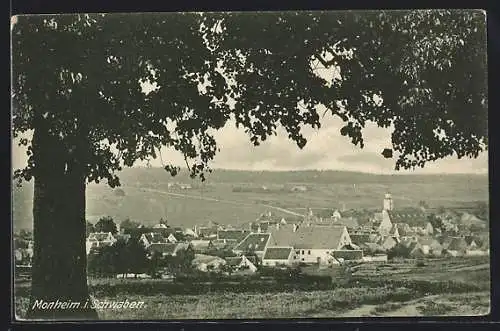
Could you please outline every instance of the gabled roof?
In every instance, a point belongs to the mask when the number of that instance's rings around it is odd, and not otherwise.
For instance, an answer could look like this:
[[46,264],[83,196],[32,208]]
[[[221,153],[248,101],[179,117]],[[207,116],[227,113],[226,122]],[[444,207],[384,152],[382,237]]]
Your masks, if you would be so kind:
[[370,239],[372,239],[369,233],[366,233],[362,234],[350,234],[351,241],[355,244],[358,245],[365,243],[373,241]]
[[446,236],[441,236],[437,239],[444,248],[448,248],[448,247],[452,241],[453,241],[454,237],[448,236],[444,235]]
[[464,238],[453,238],[449,245],[448,244],[447,250],[458,251],[464,250],[468,248],[467,242],[466,242]]
[[470,235],[472,236],[465,236],[465,238],[464,238],[467,244],[467,245],[471,245],[473,241],[479,247],[483,246],[487,240],[482,239],[481,237],[474,235]]
[[207,264],[218,263],[222,264],[226,264],[226,261],[220,257],[202,254],[195,254],[195,257],[192,262],[194,265],[202,263]]
[[253,265],[254,269],[255,267],[255,259],[251,259],[247,257],[244,255],[240,256],[232,257],[225,257],[226,265],[231,266],[237,266],[243,263],[245,263],[242,265]]
[[235,240],[239,241],[240,242],[249,234],[249,230],[222,230],[217,232],[218,239]]
[[251,256],[245,256],[251,263],[255,265],[257,262],[257,257],[253,255],[249,255]]
[[389,229],[389,234],[391,235],[395,235],[397,231],[398,236],[399,234],[399,230],[397,225],[393,223],[390,230]]
[[88,239],[90,241],[98,241],[113,240],[114,238],[111,233],[112,232],[94,232],[89,234]]
[[264,253],[263,260],[288,260],[293,250],[293,247],[268,247]]
[[155,224],[153,227],[153,228],[158,229],[166,229],[169,227],[166,224],[162,223],[157,223],[159,224]]
[[389,215],[391,219],[391,222],[396,223],[406,223],[413,226],[417,225],[418,226],[424,226],[428,223],[427,220],[427,214],[418,208],[406,208],[404,209],[388,211]]
[[246,236],[243,241],[240,242],[233,250],[240,251],[264,251],[267,245],[270,238],[270,233],[251,233]]
[[357,219],[353,217],[342,217],[339,219],[334,220],[332,224],[341,226],[343,225],[349,228],[355,228],[359,226]]
[[150,243],[166,243],[168,242],[167,238],[165,238],[163,234],[155,232],[148,232],[150,233],[145,233],[144,236],[148,241]]
[[393,223],[393,229],[391,229],[391,233],[395,233],[394,232],[397,227],[398,232],[400,236],[406,236],[410,233],[412,232],[410,226],[406,223]]
[[377,212],[373,214],[373,219],[374,223],[380,223],[382,221],[383,217],[383,213],[381,212]]
[[236,266],[240,264],[242,262],[243,256],[239,256],[235,257],[227,257],[225,258],[226,262],[227,265],[232,266]]
[[391,236],[382,236],[382,238],[381,236],[377,242],[378,244],[382,245],[387,242],[393,241],[393,242],[397,243],[396,239],[395,239]]
[[194,230],[190,228],[185,228],[187,229],[184,229],[183,233],[186,235],[188,235],[195,236],[196,234]]
[[465,212],[461,215],[460,220],[460,222],[463,224],[469,224],[467,225],[474,224],[479,224],[483,223],[484,225],[484,221],[480,219],[476,216],[472,214]]
[[422,244],[420,245],[431,246],[441,246],[441,245],[438,240],[432,237],[427,236],[425,237],[421,237],[417,238],[418,243]]
[[487,239],[481,240],[481,244],[478,243],[479,246],[480,244],[480,248],[485,250],[489,250],[490,248],[489,238],[485,238]]
[[114,237],[118,240],[122,240],[126,242],[129,240],[130,240],[131,236],[130,234],[118,234]]
[[194,249],[202,249],[207,248],[211,245],[211,241],[209,240],[191,240],[190,243]]
[[214,248],[218,249],[222,249],[226,247],[227,246],[226,242],[222,239],[215,239],[211,241],[211,242]]
[[216,234],[218,229],[218,227],[217,226],[214,226],[210,227],[199,227],[197,230],[200,235],[205,236],[212,234]]
[[226,240],[225,244],[225,248],[228,249],[234,249],[240,242],[236,240]]
[[417,249],[421,249],[422,247],[422,245],[417,241],[412,241],[409,245],[408,247],[410,251],[413,251]]
[[402,240],[401,240],[400,244],[403,246],[407,247],[407,248],[411,246],[412,244],[416,242],[415,240],[411,239],[404,239]]
[[186,245],[182,243],[153,243],[146,249],[151,252],[156,252],[168,255],[172,255],[176,253],[178,250],[187,248],[186,247]]
[[293,228],[288,227],[277,230],[271,231],[271,234],[273,245],[278,246],[289,246],[300,249],[336,249],[340,244],[340,240],[346,228],[345,226],[333,226],[299,226],[297,230],[293,233]]
[[425,256],[425,254],[421,246],[416,245],[410,249],[410,255],[413,257],[421,257]]

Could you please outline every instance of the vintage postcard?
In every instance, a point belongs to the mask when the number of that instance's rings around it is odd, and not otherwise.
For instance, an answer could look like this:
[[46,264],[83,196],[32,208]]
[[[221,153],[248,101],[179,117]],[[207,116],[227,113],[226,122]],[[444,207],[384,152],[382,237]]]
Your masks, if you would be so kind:
[[23,15],[11,17],[12,87],[12,136],[14,310],[16,320],[183,320],[325,318],[475,316],[490,313],[487,48],[485,11],[477,10],[247,12]]

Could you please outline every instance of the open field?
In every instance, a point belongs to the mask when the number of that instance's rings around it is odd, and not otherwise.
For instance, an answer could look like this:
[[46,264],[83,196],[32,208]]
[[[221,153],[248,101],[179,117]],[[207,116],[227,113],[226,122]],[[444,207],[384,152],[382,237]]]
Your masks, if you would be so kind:
[[[383,195],[388,191],[392,193],[396,208],[414,206],[423,199],[432,207],[460,207],[474,201],[488,201],[488,177],[479,175],[377,175],[349,172],[325,171],[279,172],[217,171],[209,176],[206,184],[201,185],[199,181],[194,181],[183,175],[173,178],[161,169],[134,168],[124,170],[121,175],[125,196],[118,196],[105,184],[90,184],[87,189],[87,216],[92,219],[100,216],[109,215],[120,221],[128,217],[149,224],[157,222],[160,217],[167,218],[170,224],[175,225],[189,226],[210,220],[224,224],[242,224],[256,219],[261,213],[270,210],[280,216],[284,216],[303,213],[306,207],[314,209],[332,209],[344,207],[348,209],[380,209]],[[32,198],[32,184],[28,183],[23,187],[14,189],[13,214],[15,228],[31,228]],[[234,187],[244,186],[259,189],[265,185],[271,190],[267,193],[257,190],[253,192],[233,192]],[[168,188],[168,184],[173,182],[190,183],[194,188],[185,190]],[[302,185],[307,187],[307,192],[292,192],[288,189],[294,185]]]
[[[321,317],[325,318],[379,316],[473,316],[489,314],[490,305],[490,282],[489,261],[487,257],[477,258],[459,258],[447,260],[427,260],[424,266],[411,261],[393,262],[383,265],[365,264],[359,265],[353,275],[342,280],[334,279],[331,289],[275,292],[271,288],[267,293],[261,288],[236,293],[225,291],[206,291],[202,294],[170,294],[164,290],[166,284],[160,280],[141,280],[93,279],[90,283],[94,298],[98,300],[114,300],[145,301],[145,306],[141,309],[99,309],[100,319],[126,319],[130,320],[157,319],[222,319],[241,318],[245,319]],[[20,317],[27,308],[29,283],[25,281],[17,283],[16,292],[16,311]],[[121,286],[121,290],[111,295],[111,288],[126,281],[136,286]],[[139,284],[143,284],[144,289],[140,289]],[[331,274],[338,272],[331,270]]]

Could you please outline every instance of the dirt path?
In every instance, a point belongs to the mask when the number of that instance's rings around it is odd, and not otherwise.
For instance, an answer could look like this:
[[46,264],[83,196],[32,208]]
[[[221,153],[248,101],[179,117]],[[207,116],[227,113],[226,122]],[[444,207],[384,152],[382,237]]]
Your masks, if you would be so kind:
[[[433,303],[450,304],[450,300],[453,294],[449,294],[445,295],[431,295],[418,298],[410,301],[402,302],[387,303],[387,305],[394,304],[394,308],[390,308],[386,311],[377,312],[377,308],[383,307],[383,305],[364,305],[340,314],[336,317],[411,317],[424,316],[420,309],[420,308]],[[473,308],[466,305],[458,305],[456,311],[451,304],[451,310],[446,311],[445,315],[453,316],[464,315],[469,315],[473,316],[478,315],[473,313]],[[474,292],[469,294],[470,295],[484,294],[482,292]]]
[[337,317],[377,317],[398,316],[409,317],[422,316],[418,309],[419,306],[424,302],[428,300],[434,300],[440,297],[442,295],[431,295],[404,302],[395,302],[394,305],[402,305],[398,308],[379,313],[376,312],[376,308],[382,305],[363,305],[354,309],[342,313]]

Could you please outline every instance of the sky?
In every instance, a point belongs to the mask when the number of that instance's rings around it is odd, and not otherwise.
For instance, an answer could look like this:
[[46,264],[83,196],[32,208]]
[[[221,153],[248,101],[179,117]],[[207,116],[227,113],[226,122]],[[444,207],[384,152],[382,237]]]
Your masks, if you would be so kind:
[[[394,171],[395,159],[386,159],[381,154],[384,148],[391,148],[390,129],[380,128],[373,124],[368,125],[364,131],[365,145],[363,149],[352,144],[348,137],[341,136],[340,129],[344,122],[331,117],[324,119],[322,129],[314,130],[310,128],[304,130],[305,136],[308,142],[301,151],[293,141],[288,139],[287,135],[284,130],[280,130],[277,136],[273,136],[257,147],[250,143],[249,137],[244,131],[236,128],[234,123],[230,123],[223,129],[217,132],[216,140],[221,149],[211,165],[215,168],[252,170],[303,170],[308,169],[356,171],[381,174],[404,173],[410,174],[441,173],[487,173],[488,165],[487,153],[483,153],[478,159],[459,159],[452,157],[428,164],[425,168],[412,171]],[[170,151],[165,148],[161,151],[164,161],[168,159],[179,165],[184,165],[183,156],[174,151]],[[151,162],[151,166],[161,166],[161,162],[158,160]]]
[[[483,153],[476,159],[465,158],[460,160],[455,157],[451,157],[427,164],[425,168],[412,171],[394,171],[395,159],[386,159],[380,154],[384,148],[391,148],[390,138],[391,128],[378,128],[375,124],[368,124],[363,133],[366,146],[362,149],[353,145],[348,138],[341,135],[339,131],[342,125],[342,120],[325,116],[322,126],[319,130],[308,128],[303,130],[308,142],[302,150],[280,129],[277,136],[272,136],[258,147],[254,147],[246,133],[241,129],[236,129],[234,122],[230,122],[222,129],[216,132],[216,138],[220,151],[210,165],[214,168],[246,170],[302,170],[309,169],[355,171],[382,174],[473,173],[487,174],[488,169],[488,162],[487,153]],[[176,165],[181,166],[185,165],[184,159],[180,153],[165,147],[162,151],[162,158],[165,163],[169,161]],[[13,149],[13,169],[26,165],[26,155],[24,150],[14,144]],[[152,166],[161,167],[162,163],[159,158],[150,162]],[[138,163],[137,166],[145,166],[145,163]]]

